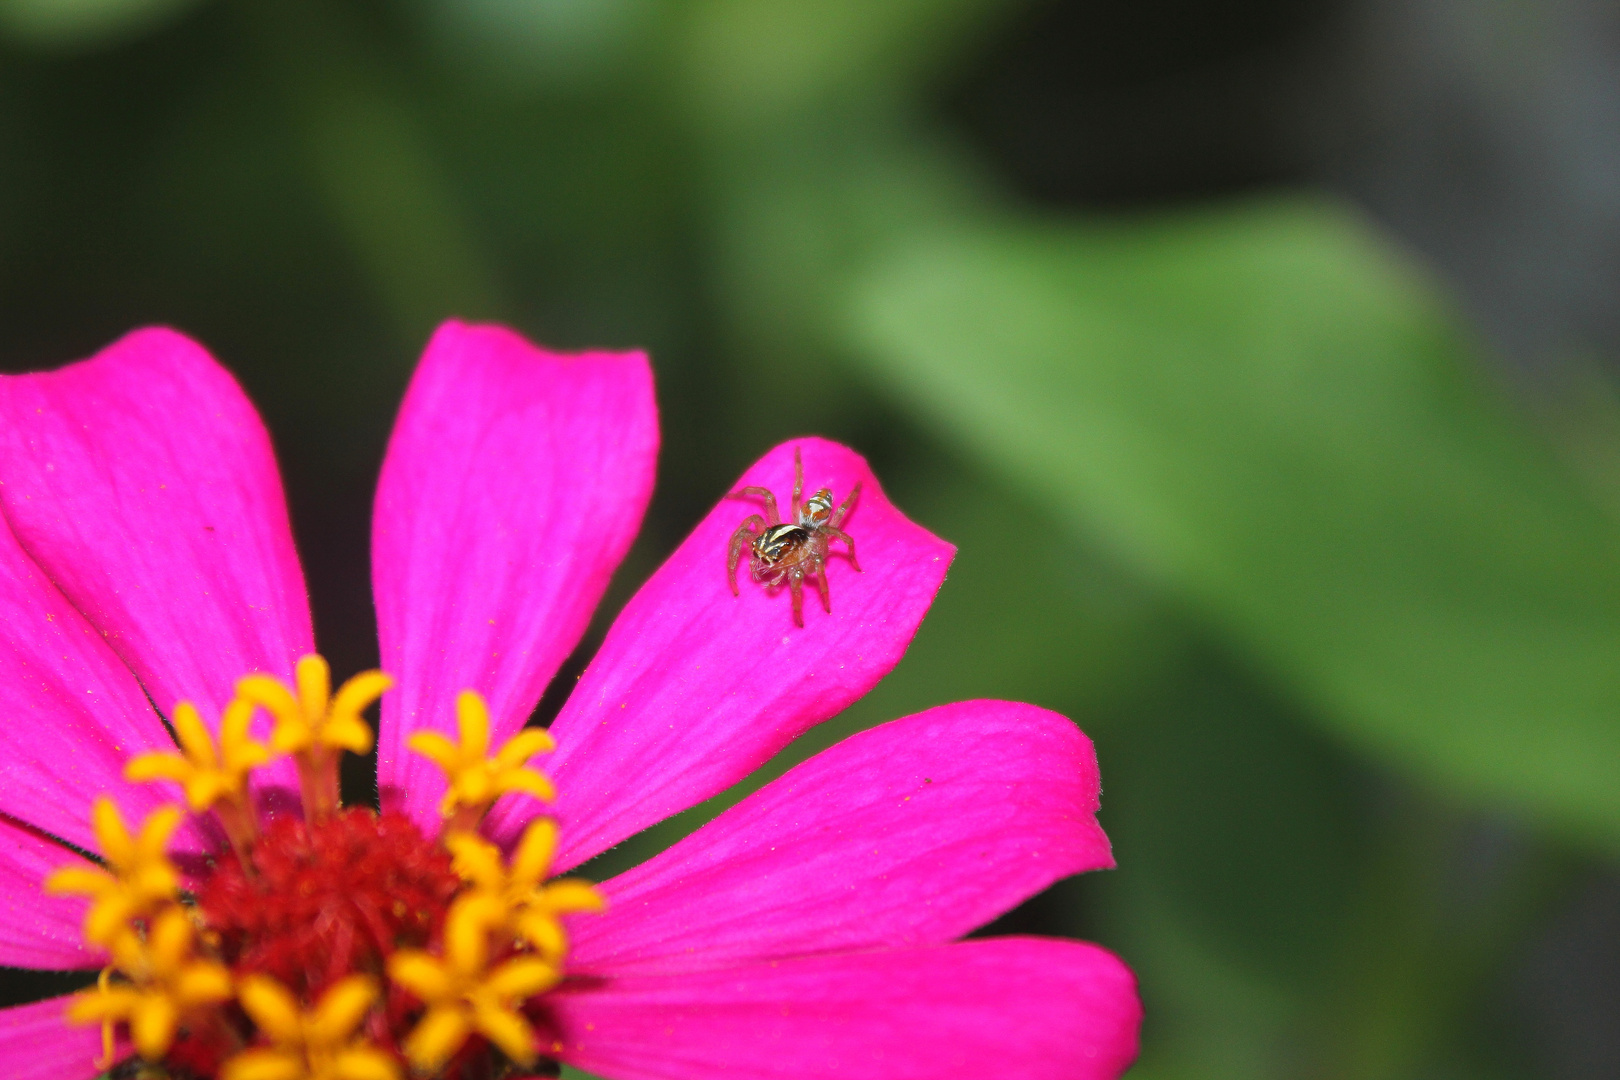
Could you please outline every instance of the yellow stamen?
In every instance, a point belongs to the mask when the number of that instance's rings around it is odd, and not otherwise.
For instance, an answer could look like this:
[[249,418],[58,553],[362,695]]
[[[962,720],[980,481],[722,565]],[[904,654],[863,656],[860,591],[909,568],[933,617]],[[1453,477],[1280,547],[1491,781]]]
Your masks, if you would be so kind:
[[522,1001],[555,986],[562,976],[559,967],[535,955],[519,955],[488,970],[490,932],[504,924],[509,913],[502,899],[481,891],[456,899],[446,917],[443,958],[413,950],[401,950],[389,958],[388,971],[393,981],[419,997],[428,1009],[402,1045],[405,1055],[418,1070],[431,1073],[440,1069],[474,1031],[483,1035],[519,1064],[528,1066],[536,1059],[533,1030],[519,1010]]
[[497,847],[470,833],[454,833],[445,839],[446,847],[453,853],[455,870],[472,886],[474,893],[485,893],[499,898],[508,913],[507,927],[553,965],[560,965],[567,948],[567,937],[560,916],[602,910],[606,902],[593,885],[579,878],[564,878],[546,883],[557,840],[556,822],[544,817],[529,824],[518,844],[508,869]]
[[249,802],[247,780],[251,770],[270,761],[271,749],[249,737],[248,730],[255,706],[238,698],[227,707],[222,718],[218,748],[192,703],[183,701],[175,707],[173,721],[182,752],[147,753],[136,757],[126,765],[125,778],[138,782],[165,778],[182,784],[191,810],[200,813],[213,809],[245,865],[246,854],[257,834],[256,819]]
[[193,931],[188,917],[180,907],[169,907],[154,918],[145,942],[133,933],[123,935],[113,943],[114,967],[129,979],[128,983],[110,984],[110,970],[103,973],[96,989],[75,995],[67,1008],[70,1023],[103,1023],[104,1050],[110,1055],[110,1024],[126,1022],[138,1053],[152,1062],[166,1055],[183,1020],[201,1007],[220,1003],[232,996],[229,972],[219,963],[196,958],[193,951]]
[[332,985],[312,1010],[303,1012],[296,997],[278,981],[262,974],[244,977],[237,996],[241,1005],[272,1045],[243,1052],[224,1063],[219,1080],[399,1080],[400,1070],[395,1060],[355,1032],[377,1001],[378,989],[374,981],[365,975],[352,975]]
[[[103,1020],[101,1025],[102,1047],[102,1054],[95,1064],[98,1069],[106,1070],[113,1064],[115,1053],[115,1023],[111,1020]],[[97,981],[97,990],[104,995],[109,992],[114,968],[108,966],[100,971]]]
[[129,933],[129,921],[149,916],[178,899],[179,875],[164,851],[182,816],[178,807],[162,806],[146,818],[136,836],[131,835],[114,803],[102,796],[92,806],[92,827],[108,870],[87,866],[62,867],[43,881],[46,892],[85,895],[92,899],[82,930],[87,941],[108,949]]
[[532,755],[556,749],[550,734],[538,728],[525,728],[504,743],[493,756],[489,755],[490,727],[487,705],[477,692],[467,690],[458,695],[456,703],[460,745],[433,731],[418,731],[407,740],[409,748],[435,762],[445,773],[450,785],[440,806],[441,815],[447,819],[446,832],[472,832],[495,799],[508,792],[523,791],[547,802],[555,797],[554,787],[542,773],[525,765]]
[[264,708],[275,720],[270,744],[276,751],[293,755],[298,763],[306,820],[318,822],[338,807],[338,750],[364,754],[373,747],[372,731],[360,715],[392,685],[392,678],[379,671],[365,671],[346,681],[334,696],[331,692],[330,668],[321,656],[313,654],[300,658],[295,669],[296,692],[280,679],[258,673],[239,680],[236,690],[239,699],[251,705]]

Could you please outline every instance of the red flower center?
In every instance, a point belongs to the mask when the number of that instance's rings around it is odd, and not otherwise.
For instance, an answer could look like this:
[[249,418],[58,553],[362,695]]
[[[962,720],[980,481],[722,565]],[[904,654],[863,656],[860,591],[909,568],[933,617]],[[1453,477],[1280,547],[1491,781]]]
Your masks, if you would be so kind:
[[[437,947],[450,902],[463,886],[448,852],[403,815],[351,807],[313,826],[289,814],[271,820],[251,852],[250,867],[227,857],[211,869],[196,892],[197,911],[207,929],[208,943],[237,980],[248,974],[270,975],[304,999],[314,1001],[341,978],[360,972],[382,980],[387,957],[399,949]],[[238,1047],[241,1033],[222,1026],[188,1031],[178,1039],[166,1062],[172,1074],[211,1077]],[[419,1012],[396,1000],[374,1017],[367,1033],[376,1044],[395,1051]]]
[[[296,689],[264,675],[247,675],[221,719],[217,742],[192,705],[182,702],[173,710],[179,750],[142,754],[125,769],[131,779],[177,781],[193,811],[211,813],[232,844],[193,877],[190,897],[167,846],[182,817],[178,806],[161,807],[132,834],[110,799],[97,799],[91,818],[105,866],[69,866],[51,873],[46,888],[93,898],[84,923],[86,941],[110,956],[95,990],[74,997],[68,1019],[103,1026],[104,1068],[113,1063],[121,1033],[155,1074],[181,1080],[400,1080],[407,1073],[459,1080],[540,1065],[544,1011],[538,1000],[564,977],[567,937],[563,917],[602,909],[602,897],[586,881],[548,878],[557,838],[555,822],[542,816],[528,823],[510,857],[476,832],[490,804],[509,790],[550,798],[552,785],[526,761],[553,744],[545,731],[522,730],[491,753],[488,708],[474,691],[457,697],[459,743],[431,730],[414,732],[408,744],[444,768],[449,788],[439,809],[444,825],[430,838],[410,816],[340,806],[337,779],[339,752],[369,750],[373,740],[359,715],[390,683],[380,672],[362,673],[333,693],[325,662],[314,655],[298,662]],[[290,755],[297,769],[304,812],[260,820],[248,776],[279,753]],[[261,708],[275,720],[268,746],[250,737],[251,720]]]
[[444,847],[429,841],[412,821],[397,812],[378,816],[366,808],[350,808],[314,826],[289,815],[272,820],[251,853],[252,872],[236,860],[224,860],[197,893],[201,914],[218,937],[214,947],[235,974],[266,973],[312,1000],[341,977],[358,971],[381,975],[384,959],[399,947],[425,948],[432,942],[450,902],[462,884]]

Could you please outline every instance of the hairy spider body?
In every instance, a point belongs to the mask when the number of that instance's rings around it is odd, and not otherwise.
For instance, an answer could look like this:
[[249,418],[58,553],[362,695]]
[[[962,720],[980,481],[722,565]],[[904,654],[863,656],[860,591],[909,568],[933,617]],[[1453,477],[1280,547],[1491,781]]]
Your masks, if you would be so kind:
[[813,541],[813,532],[800,525],[783,523],[768,526],[753,540],[752,549],[758,563],[750,570],[756,580],[761,580],[761,570],[789,564],[803,557],[806,549]]
[[744,520],[731,538],[728,555],[728,574],[734,596],[739,595],[735,572],[745,547],[750,551],[750,577],[770,589],[786,583],[790,591],[795,625],[803,628],[802,587],[806,577],[814,578],[826,612],[831,613],[826,565],[833,539],[844,543],[851,566],[860,572],[853,539],[839,528],[862,489],[858,482],[843,502],[834,509],[831,489],[822,488],[801,504],[803,472],[800,454],[795,450],[795,479],[790,504],[790,520],[781,522],[774,493],[763,487],[749,486],[727,496],[733,498],[759,498],[764,504],[765,515],[754,514]]

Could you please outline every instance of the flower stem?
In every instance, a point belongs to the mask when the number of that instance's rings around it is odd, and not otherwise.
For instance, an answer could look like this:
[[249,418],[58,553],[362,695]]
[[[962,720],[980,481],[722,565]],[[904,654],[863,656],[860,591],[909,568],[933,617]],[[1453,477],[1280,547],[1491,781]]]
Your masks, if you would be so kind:
[[300,782],[301,796],[306,823],[320,822],[331,816],[339,807],[339,777],[337,756],[317,744],[295,755]]
[[254,870],[250,857],[253,846],[258,837],[257,821],[249,803],[247,795],[244,791],[239,799],[228,798],[216,803],[213,810],[246,873],[252,877]]

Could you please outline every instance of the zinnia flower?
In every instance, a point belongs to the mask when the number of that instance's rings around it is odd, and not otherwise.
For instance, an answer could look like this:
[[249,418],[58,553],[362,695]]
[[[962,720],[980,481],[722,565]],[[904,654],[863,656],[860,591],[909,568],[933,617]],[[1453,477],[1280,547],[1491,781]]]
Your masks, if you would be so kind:
[[[337,687],[313,647],[310,611],[268,436],[236,382],[195,343],[167,329],[137,331],[83,364],[0,381],[0,817],[0,965],[103,972],[95,989],[0,1012],[0,1072],[16,1080],[84,1080],[137,1055],[176,1080],[391,1080],[406,1073],[473,1079],[560,1061],[619,1080],[835,1076],[848,1080],[915,1080],[983,1074],[1032,1080],[1115,1077],[1134,1059],[1140,1011],[1130,971],[1107,951],[1077,942],[1028,938],[956,940],[1061,877],[1111,865],[1092,746],[1066,718],[1026,705],[983,700],[936,708],[856,735],[789,772],[654,859],[599,886],[553,876],[739,781],[800,733],[847,707],[897,663],[943,579],[954,550],[898,513],[857,454],[808,437],[772,450],[738,482],[786,491],[799,452],[811,488],[864,489],[843,527],[859,542],[862,574],[834,556],[832,613],[812,604],[797,629],[782,594],[750,583],[734,599],[725,574],[727,542],[748,507],[722,500],[627,605],[548,732],[524,726],[635,536],[652,487],[658,436],[650,370],[642,354],[549,355],[503,329],[448,323],[431,341],[400,411],[376,496],[372,556],[382,667]],[[339,804],[335,763],[373,741],[361,713],[381,695],[377,766],[382,814]]]

